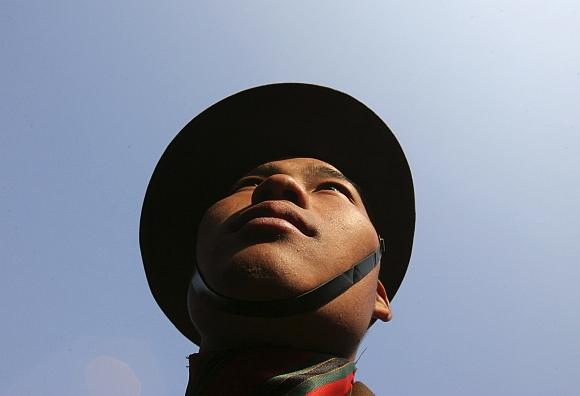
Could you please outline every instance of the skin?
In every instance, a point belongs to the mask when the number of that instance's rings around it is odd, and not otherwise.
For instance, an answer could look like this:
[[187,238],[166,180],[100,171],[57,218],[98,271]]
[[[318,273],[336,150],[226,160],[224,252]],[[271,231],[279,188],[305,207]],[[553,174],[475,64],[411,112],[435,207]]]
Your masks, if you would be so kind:
[[[366,211],[361,197],[355,186],[330,164],[314,158],[291,158],[262,165],[240,178],[227,195],[207,210],[199,226],[197,249],[197,262],[201,272],[211,288],[221,294],[242,300],[265,300],[290,297],[308,291],[344,271],[376,249],[378,244],[378,236]],[[372,318],[387,321],[391,319],[391,311],[384,287],[378,279],[379,265],[372,272],[330,303],[314,311],[281,318],[262,318],[246,317],[213,310],[200,302],[193,301],[192,319],[201,336],[201,351],[263,346],[289,347],[316,351],[353,359]],[[267,207],[267,214],[248,211],[259,207]]]

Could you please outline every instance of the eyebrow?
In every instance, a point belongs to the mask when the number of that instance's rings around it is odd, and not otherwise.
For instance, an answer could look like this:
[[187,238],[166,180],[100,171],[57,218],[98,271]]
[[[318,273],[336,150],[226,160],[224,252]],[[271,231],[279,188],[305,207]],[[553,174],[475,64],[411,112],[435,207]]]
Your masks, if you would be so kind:
[[306,174],[310,176],[319,177],[327,177],[339,179],[347,182],[355,186],[357,186],[352,181],[339,171],[335,169],[322,165],[311,165],[306,168]]

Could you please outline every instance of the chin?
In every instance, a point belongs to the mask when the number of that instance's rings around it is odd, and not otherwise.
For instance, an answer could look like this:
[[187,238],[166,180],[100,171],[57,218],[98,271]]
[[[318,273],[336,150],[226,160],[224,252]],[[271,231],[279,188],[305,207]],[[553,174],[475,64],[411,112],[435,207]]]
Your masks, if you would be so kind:
[[246,300],[265,300],[289,298],[308,290],[314,286],[309,283],[309,277],[304,275],[311,272],[307,260],[296,252],[296,248],[289,247],[285,249],[280,246],[274,246],[270,243],[249,246],[228,257],[221,257],[218,265],[212,265],[211,268],[219,269],[219,274],[206,274],[203,268],[210,268],[210,266],[203,266],[202,271],[212,285],[220,285],[214,290],[229,297]]

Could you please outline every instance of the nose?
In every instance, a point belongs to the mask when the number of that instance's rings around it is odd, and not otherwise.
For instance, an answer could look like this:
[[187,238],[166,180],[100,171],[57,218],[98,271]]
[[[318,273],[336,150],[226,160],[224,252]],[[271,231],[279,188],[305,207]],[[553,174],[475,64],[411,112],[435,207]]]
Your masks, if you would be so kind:
[[252,197],[252,204],[256,204],[268,200],[287,200],[305,209],[307,209],[309,205],[309,200],[307,192],[302,185],[289,175],[283,174],[275,174],[268,177],[259,184],[254,190]]

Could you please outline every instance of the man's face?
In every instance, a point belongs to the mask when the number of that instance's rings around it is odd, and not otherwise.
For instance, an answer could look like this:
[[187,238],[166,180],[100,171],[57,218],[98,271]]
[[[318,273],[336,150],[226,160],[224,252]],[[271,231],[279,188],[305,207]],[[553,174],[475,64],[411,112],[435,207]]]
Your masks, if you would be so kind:
[[377,248],[378,237],[365,209],[361,196],[353,184],[337,169],[328,163],[313,158],[293,158],[264,164],[243,176],[234,184],[230,193],[207,210],[199,227],[197,251],[198,265],[206,280],[213,289],[226,296],[247,300],[266,300],[293,296],[312,289],[346,270]]
[[[366,211],[360,195],[352,183],[330,164],[311,158],[293,158],[263,164],[238,180],[227,195],[208,209],[199,226],[197,249],[197,264],[210,288],[223,295],[242,300],[267,300],[292,297],[312,289],[343,272],[375,250],[378,245],[378,237]],[[197,301],[191,301],[193,323],[201,335],[201,349],[214,350],[256,345],[273,345],[320,351],[352,358],[360,341],[373,317],[383,320],[390,320],[390,311],[384,289],[378,280],[379,266],[341,295],[317,310],[282,318],[259,318],[236,315],[214,310]]]

